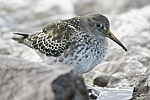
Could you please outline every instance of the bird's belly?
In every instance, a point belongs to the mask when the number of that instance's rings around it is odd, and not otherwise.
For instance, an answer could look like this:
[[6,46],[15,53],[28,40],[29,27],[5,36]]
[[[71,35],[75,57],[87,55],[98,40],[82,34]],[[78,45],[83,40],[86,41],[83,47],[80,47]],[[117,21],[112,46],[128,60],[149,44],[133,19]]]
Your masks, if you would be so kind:
[[[66,55],[66,53],[64,53],[60,56],[59,57],[55,57],[40,55],[45,61],[47,63],[52,65],[63,64],[69,65],[74,67],[77,72],[77,73],[82,74],[91,70],[99,64],[104,57],[106,53],[107,49],[107,46],[102,47],[104,46],[98,48],[92,47],[90,49],[84,48],[77,49],[72,52],[71,52]],[[66,52],[68,52],[67,50]]]
[[94,48],[92,48],[87,50],[85,49],[84,49],[80,52],[82,53],[75,53],[73,57],[71,57],[75,59],[76,60],[71,60],[70,58],[70,64],[74,66],[76,71],[80,74],[82,74],[91,70],[99,64],[104,57],[106,53],[106,50],[108,49],[104,48],[96,48],[98,49]]

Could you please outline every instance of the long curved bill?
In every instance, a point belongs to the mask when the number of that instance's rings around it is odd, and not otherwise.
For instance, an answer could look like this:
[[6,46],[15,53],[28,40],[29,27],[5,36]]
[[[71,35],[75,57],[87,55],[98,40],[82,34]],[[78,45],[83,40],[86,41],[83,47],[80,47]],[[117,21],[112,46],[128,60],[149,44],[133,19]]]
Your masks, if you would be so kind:
[[119,45],[126,51],[127,51],[126,47],[113,35],[110,30],[109,30],[106,36],[115,42]]

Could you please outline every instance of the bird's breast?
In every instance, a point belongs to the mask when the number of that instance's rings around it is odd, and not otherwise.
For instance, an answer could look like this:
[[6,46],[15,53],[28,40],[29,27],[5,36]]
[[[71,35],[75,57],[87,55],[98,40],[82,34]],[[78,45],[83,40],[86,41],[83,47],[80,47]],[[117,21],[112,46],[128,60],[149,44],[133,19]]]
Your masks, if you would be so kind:
[[84,39],[78,39],[78,42],[75,42],[75,44],[71,46],[70,47],[67,52],[67,56],[68,57],[64,56],[65,60],[64,58],[64,63],[67,64],[74,66],[76,71],[80,74],[87,72],[91,70],[99,64],[104,57],[106,53],[108,46],[107,40],[97,40],[93,37],[88,37],[90,36],[86,37],[85,35]]
[[87,72],[91,70],[99,64],[104,57],[106,53],[108,45],[107,41],[106,39],[102,39],[98,40],[92,36],[86,35],[86,34],[83,36],[77,37],[74,37],[74,42],[70,45],[68,49],[64,50],[64,52],[59,56],[58,57],[46,56],[43,57],[46,62],[50,64],[64,64],[74,66],[75,70],[80,74]]

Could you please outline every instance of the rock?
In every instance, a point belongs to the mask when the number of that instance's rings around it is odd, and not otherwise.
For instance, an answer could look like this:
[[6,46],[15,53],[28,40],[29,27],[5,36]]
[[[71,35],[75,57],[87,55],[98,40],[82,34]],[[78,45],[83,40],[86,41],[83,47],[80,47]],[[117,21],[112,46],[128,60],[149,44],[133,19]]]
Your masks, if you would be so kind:
[[10,47],[8,43],[6,43],[6,41],[1,39],[0,37],[0,54],[1,54],[5,55],[3,54],[7,55],[11,54],[12,50],[11,48],[10,50]]
[[119,78],[111,76],[106,75],[102,75],[100,76],[95,78],[93,84],[96,85],[103,87],[106,87],[119,82],[121,80]]
[[129,0],[122,0],[124,1],[116,0],[104,0],[106,1],[100,0],[83,0],[81,1],[76,3],[75,6],[75,11],[77,15],[82,15],[90,13],[98,13],[113,14],[118,14],[129,11],[130,9],[141,8],[146,5],[150,4],[150,1],[148,0],[131,0],[133,1]]
[[133,90],[132,96],[132,100],[150,100],[150,69],[149,69],[144,73],[146,74],[140,75],[139,76],[137,82]]
[[69,74],[59,76],[57,79],[52,82],[53,92],[54,90],[55,96],[55,100],[89,100],[89,98],[87,94],[87,91],[84,84],[82,83],[84,83],[82,79],[77,75],[72,74],[74,73],[67,73]]
[[6,56],[2,56],[1,54],[0,59],[0,100],[88,100],[88,94],[82,78],[80,77],[74,72],[72,67],[68,66],[59,65],[57,66],[49,66],[45,64],[36,63],[23,60],[17,58],[13,58]]

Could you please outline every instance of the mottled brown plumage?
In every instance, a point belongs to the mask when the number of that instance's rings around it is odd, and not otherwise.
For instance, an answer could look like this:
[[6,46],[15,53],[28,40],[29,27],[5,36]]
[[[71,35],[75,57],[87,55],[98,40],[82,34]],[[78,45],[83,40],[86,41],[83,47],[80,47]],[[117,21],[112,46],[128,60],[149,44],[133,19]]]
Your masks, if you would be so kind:
[[99,64],[105,55],[107,50],[107,41],[106,37],[108,37],[117,43],[126,51],[128,51],[127,50],[119,40],[110,32],[109,27],[109,23],[108,19],[104,16],[99,14],[92,14],[88,15],[82,16],[72,18],[72,19],[63,20],[51,23],[47,25],[38,32],[34,34],[29,35],[27,34],[15,33],[23,36],[18,38],[13,38],[13,39],[30,47],[36,51],[47,63],[52,64],[65,64],[74,66],[77,71],[77,72],[81,74],[91,70],[92,69],[98,64]]

